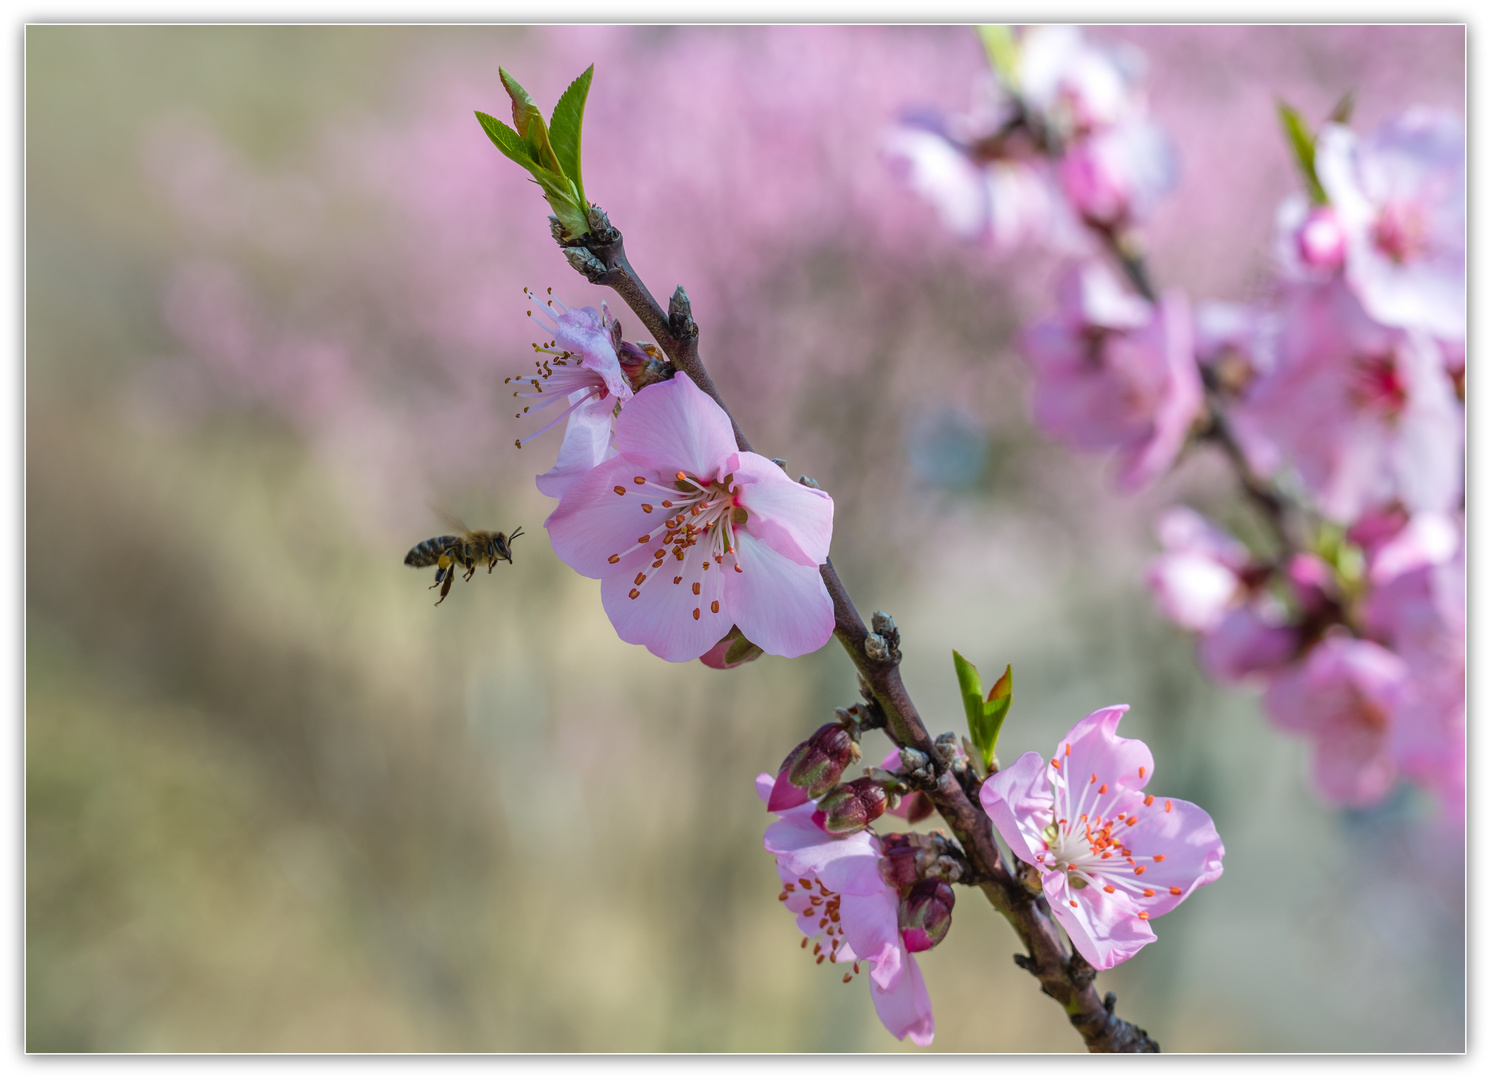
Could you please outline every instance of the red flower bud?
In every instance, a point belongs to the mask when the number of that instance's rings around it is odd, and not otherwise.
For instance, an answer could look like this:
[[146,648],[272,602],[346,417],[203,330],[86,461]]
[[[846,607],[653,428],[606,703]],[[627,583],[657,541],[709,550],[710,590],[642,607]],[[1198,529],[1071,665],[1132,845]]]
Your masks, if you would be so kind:
[[783,762],[779,776],[785,774],[787,783],[804,790],[808,798],[818,798],[839,782],[845,768],[860,758],[859,746],[850,733],[841,723],[833,722],[823,726],[807,740],[797,746]]
[[886,811],[888,799],[885,789],[873,779],[865,777],[835,788],[818,800],[818,806],[812,817],[813,822],[831,835],[842,836],[860,831]]
[[903,943],[910,952],[925,951],[940,943],[946,935],[950,926],[955,897],[953,889],[946,882],[935,879],[925,879],[916,883],[900,901],[898,917]]

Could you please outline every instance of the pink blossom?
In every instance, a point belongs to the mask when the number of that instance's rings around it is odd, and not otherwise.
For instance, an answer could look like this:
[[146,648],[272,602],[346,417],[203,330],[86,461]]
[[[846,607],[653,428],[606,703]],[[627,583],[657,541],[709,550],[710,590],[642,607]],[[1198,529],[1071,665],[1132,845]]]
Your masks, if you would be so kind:
[[942,116],[926,110],[914,111],[884,134],[880,152],[895,175],[935,209],[947,230],[964,239],[986,241],[995,252],[1006,253],[1029,243],[1074,250],[1080,242],[1080,230],[1059,195],[1049,164],[1039,155],[1023,131],[1006,128],[1011,115],[1008,99],[996,99],[992,88],[986,86],[974,113]]
[[[806,946],[810,940],[818,963],[851,964],[854,972],[843,977],[846,982],[861,971],[860,963],[869,963],[872,1000],[882,1024],[899,1039],[909,1038],[919,1046],[930,1045],[935,1030],[929,996],[919,967],[905,945],[898,921],[899,891],[885,881],[881,870],[882,844],[873,831],[863,830],[841,838],[831,837],[812,821],[817,804],[812,801],[781,811],[765,832],[765,849],[775,855],[783,890],[779,897],[796,917]],[[761,799],[769,799],[775,780],[764,772],[755,781]]]
[[1132,491],[1150,484],[1173,463],[1202,407],[1202,391],[1192,347],[1188,306],[1183,296],[1171,293],[1157,307],[1124,292],[1108,270],[1095,261],[1068,265],[1057,280],[1058,313],[1027,328],[1021,338],[1022,350],[1037,374],[1032,407],[1036,423],[1047,435],[1085,450],[1119,450],[1119,485]]
[[1017,90],[1026,106],[1040,114],[1043,122],[1066,141],[1117,125],[1142,111],[1143,99],[1136,86],[1146,64],[1141,52],[1131,45],[1092,41],[1073,25],[1038,26],[1025,31],[1020,43]]
[[1401,657],[1409,673],[1409,689],[1391,729],[1393,757],[1403,773],[1437,793],[1447,817],[1463,821],[1465,784],[1465,575],[1462,530],[1447,522],[1410,521],[1396,538],[1378,549],[1368,574],[1374,585],[1363,608],[1367,629]]
[[1371,507],[1398,499],[1411,511],[1451,512],[1460,503],[1463,411],[1434,342],[1422,334],[1392,329],[1370,320],[1351,291],[1338,280],[1322,285],[1294,285],[1284,292],[1275,368],[1253,384],[1234,417],[1254,466],[1266,474],[1292,467],[1327,518],[1350,523]]
[[600,313],[591,307],[569,308],[553,297],[542,307],[536,305],[529,313],[553,339],[533,346],[538,356],[533,377],[518,377],[519,385],[532,385],[532,391],[514,390],[514,398],[534,400],[537,404],[524,406],[518,417],[564,400],[569,406],[526,439],[516,441],[520,447],[568,417],[565,436],[554,467],[536,478],[539,491],[552,497],[561,497],[575,479],[614,454],[611,445],[614,407],[632,397],[632,390],[619,363],[620,328],[603,301]]
[[1415,107],[1391,120],[1363,140],[1343,126],[1328,123],[1318,136],[1316,170],[1347,235],[1346,277],[1372,318],[1391,326],[1420,329],[1446,338],[1463,338],[1465,327],[1465,147],[1462,121],[1449,111]]
[[1397,775],[1390,731],[1409,691],[1408,670],[1401,658],[1373,642],[1332,634],[1315,646],[1302,662],[1275,676],[1264,697],[1266,715],[1282,730],[1306,735],[1314,744],[1312,771],[1316,788],[1326,801],[1345,806],[1369,806],[1387,795]]
[[1220,878],[1224,848],[1208,813],[1191,803],[1142,793],[1153,771],[1152,755],[1143,741],[1116,737],[1116,727],[1129,706],[1118,705],[1096,711],[1072,727],[1049,760],[1031,752],[985,781],[980,796],[984,808],[1015,857],[1037,868],[1050,908],[1080,954],[1099,970],[1111,968],[1156,939],[1149,921],[1173,909],[1196,888]]
[[645,387],[624,406],[614,425],[617,454],[574,479],[546,523],[556,554],[580,574],[601,579],[603,604],[620,637],[670,661],[692,660],[707,652],[734,627],[766,652],[791,658],[820,648],[834,631],[833,606],[817,568],[828,558],[834,504],[828,494],[791,481],[779,466],[759,454],[737,451],[728,414],[684,376]]
[[1160,128],[1148,122],[1134,122],[1095,135],[1070,146],[1062,156],[1058,169],[1062,188],[1077,214],[1086,222],[1102,228],[1121,228],[1146,215],[1160,196],[1173,189],[1179,172],[1174,150]]

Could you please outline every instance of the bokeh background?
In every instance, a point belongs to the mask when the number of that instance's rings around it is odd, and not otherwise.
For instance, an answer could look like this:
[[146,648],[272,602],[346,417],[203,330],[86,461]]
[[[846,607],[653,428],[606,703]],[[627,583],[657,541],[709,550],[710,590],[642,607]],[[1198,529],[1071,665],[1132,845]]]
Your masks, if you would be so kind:
[[[657,294],[688,286],[713,375],[758,448],[817,478],[836,498],[835,562],[863,610],[888,609],[904,631],[906,682],[935,731],[962,725],[949,651],[1017,673],[1001,756],[1044,748],[1093,707],[1130,702],[1124,733],[1152,742],[1162,791],[1206,805],[1227,844],[1226,875],[1158,924],[1159,941],[1099,983],[1168,1050],[1460,1050],[1464,1041],[1463,841],[1407,792],[1367,815],[1324,810],[1307,790],[1305,746],[1269,731],[1253,696],[1211,688],[1196,671],[1187,638],[1155,617],[1140,581],[1155,511],[1180,498],[1245,529],[1220,462],[1198,455],[1142,499],[1112,494],[1105,463],[1041,442],[1028,421],[1015,329],[1048,308],[1051,264],[959,245],[887,172],[877,150],[883,128],[906,106],[967,107],[983,60],[975,35],[961,28],[30,27],[26,33],[27,426],[26,1041],[30,1051],[811,1051],[904,1050],[876,1022],[864,985],[809,963],[781,906],[752,780],[856,694],[853,669],[834,643],[799,662],[768,658],[727,673],[664,663],[614,637],[597,590],[553,558],[532,476],[553,461],[557,432],[524,449],[502,380],[532,363],[523,285],[584,305],[605,299],[570,270],[550,241],[541,196],[483,137],[471,110],[504,111],[497,65],[509,67],[545,106],[594,61],[585,148],[587,191],[626,233],[633,261]],[[1410,103],[1464,107],[1464,31],[1457,27],[1195,27],[1099,27],[1147,52],[1151,109],[1179,148],[1183,179],[1148,229],[1157,276],[1201,298],[1250,299],[1265,281],[1274,206],[1295,183],[1273,114],[1279,96],[1317,120],[1350,88],[1364,128]],[[933,1051],[1080,1050],[1061,1013],[1010,960],[1016,937],[973,893],[963,893],[948,942],[922,959],[938,1023]],[[440,528],[440,505],[485,528],[527,527],[514,562],[456,588],[440,609],[402,554]]]

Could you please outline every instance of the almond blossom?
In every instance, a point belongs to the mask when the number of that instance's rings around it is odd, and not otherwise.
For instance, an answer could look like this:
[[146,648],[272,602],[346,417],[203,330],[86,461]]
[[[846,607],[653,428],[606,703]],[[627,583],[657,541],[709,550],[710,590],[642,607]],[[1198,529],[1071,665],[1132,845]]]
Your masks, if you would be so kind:
[[1448,339],[1465,337],[1465,143],[1461,119],[1451,111],[1419,107],[1403,112],[1363,139],[1344,126],[1327,123],[1318,137],[1315,162],[1319,178],[1346,235],[1345,277],[1373,318],[1390,326],[1419,329]]
[[[777,812],[777,820],[765,830],[765,849],[775,855],[782,888],[779,898],[797,918],[804,950],[812,943],[815,962],[852,965],[841,981],[848,983],[868,964],[872,1001],[883,1025],[900,1040],[909,1037],[916,1045],[930,1045],[935,1032],[929,997],[920,969],[904,941],[898,918],[901,904],[899,890],[886,882],[880,868],[884,852],[878,836],[866,829],[841,838],[832,837],[813,821],[817,803],[811,801]],[[755,780],[761,799],[769,800],[776,780],[764,772]]]
[[593,307],[569,308],[553,297],[528,312],[553,339],[547,343],[533,345],[539,355],[534,376],[515,378],[533,389],[514,391],[514,397],[536,402],[523,407],[518,417],[565,400],[568,406],[535,433],[516,441],[519,448],[567,418],[565,436],[554,467],[535,478],[541,493],[558,498],[577,477],[614,454],[611,447],[613,414],[616,406],[632,397],[632,389],[624,374],[616,350],[622,345],[620,324],[612,317],[604,301],[599,313]]
[[834,631],[833,605],[817,568],[828,558],[834,503],[825,492],[791,481],[777,464],[758,454],[737,450],[729,415],[685,376],[676,376],[635,393],[615,421],[615,454],[572,480],[546,523],[556,555],[581,574],[601,579],[603,605],[620,637],[672,662],[701,658],[735,627],[764,652],[792,658],[822,647]]
[[1088,715],[1066,734],[1049,760],[1030,752],[985,781],[980,793],[981,803],[1014,856],[1037,869],[1050,909],[1080,954],[1097,970],[1108,969],[1128,959],[1156,937],[1149,922],[1172,909],[1198,887],[1220,878],[1224,849],[1209,814],[1193,803],[1143,793],[1153,770],[1153,757],[1143,741],[1116,737],[1116,727],[1129,706],[1116,704]]
[[1036,424],[1051,437],[1085,450],[1118,449],[1120,486],[1131,491],[1149,485],[1173,463],[1203,407],[1202,387],[1193,351],[1188,306],[1183,296],[1173,293],[1156,306],[1125,292],[1109,270],[1094,261],[1067,265],[1057,282],[1058,313],[1027,328],[1021,339],[1022,350],[1037,375],[1032,407]]

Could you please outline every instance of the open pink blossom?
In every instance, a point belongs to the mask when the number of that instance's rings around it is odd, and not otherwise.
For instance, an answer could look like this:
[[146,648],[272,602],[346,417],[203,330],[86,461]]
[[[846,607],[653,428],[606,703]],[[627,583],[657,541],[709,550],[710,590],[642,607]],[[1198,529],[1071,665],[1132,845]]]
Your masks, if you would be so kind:
[[1264,710],[1272,722],[1283,730],[1306,735],[1314,744],[1312,772],[1317,792],[1331,804],[1359,807],[1377,803],[1389,792],[1398,772],[1392,748],[1392,728],[1409,692],[1409,672],[1402,658],[1375,643],[1342,635],[1330,635],[1314,647],[1302,662],[1275,676],[1264,697]]
[[948,230],[965,239],[985,241],[997,252],[1006,253],[1027,244],[1041,244],[1071,251],[1080,243],[1080,229],[1064,205],[1050,167],[1022,130],[1006,129],[1012,115],[1012,102],[992,86],[985,86],[973,113],[945,115],[926,110],[911,111],[882,137],[881,152],[892,173],[934,208]]
[[1224,849],[1210,816],[1196,804],[1143,793],[1153,771],[1153,757],[1143,741],[1116,737],[1116,727],[1129,706],[1118,705],[1098,710],[1077,723],[1060,742],[1050,760],[1030,752],[985,781],[980,793],[981,803],[1015,857],[1037,868],[1050,908],[1080,954],[1098,970],[1108,969],[1131,957],[1156,938],[1150,920],[1173,909],[1196,888],[1220,878]]
[[577,477],[614,454],[611,447],[614,407],[632,397],[632,389],[623,372],[616,351],[621,342],[620,328],[603,301],[600,313],[591,307],[569,308],[553,297],[528,312],[553,339],[534,346],[538,356],[535,375],[515,380],[532,387],[532,391],[516,390],[513,397],[536,402],[521,409],[520,416],[563,400],[568,406],[532,435],[516,442],[519,447],[568,418],[565,436],[554,467],[536,478],[541,493],[560,498]]
[[821,648],[834,631],[833,606],[817,568],[828,558],[834,505],[827,493],[791,481],[779,466],[759,454],[737,451],[729,416],[684,375],[641,389],[623,408],[614,425],[617,454],[573,480],[546,523],[556,555],[581,574],[601,579],[603,604],[620,637],[670,661],[692,660],[705,654],[735,627],[765,652],[790,658]]
[[[883,1025],[900,1040],[908,1037],[919,1046],[930,1045],[935,1032],[929,996],[918,964],[904,944],[898,921],[899,891],[885,882],[881,870],[882,847],[879,838],[868,829],[840,838],[831,837],[812,821],[817,802],[810,801],[782,811],[765,832],[765,849],[775,855],[783,889],[779,897],[797,918],[805,949],[811,941],[816,962],[853,965],[843,981],[848,982],[868,963],[872,1000]],[[775,780],[764,772],[755,781],[761,799],[769,799]]]
[[1317,173],[1346,234],[1346,278],[1372,318],[1390,326],[1419,329],[1446,338],[1463,338],[1465,330],[1465,145],[1462,119],[1450,110],[1419,108],[1408,109],[1363,139],[1344,126],[1328,123],[1319,134],[1315,157]]
[[1393,540],[1379,548],[1368,577],[1374,583],[1363,609],[1367,629],[1401,657],[1409,673],[1409,688],[1391,728],[1391,751],[1401,772],[1438,795],[1446,817],[1463,821],[1465,786],[1465,573],[1462,530],[1447,522],[1409,522]]
[[1459,506],[1462,487],[1463,410],[1434,341],[1421,333],[1391,329],[1370,319],[1353,293],[1338,279],[1324,285],[1292,285],[1283,293],[1275,366],[1255,382],[1233,416],[1254,467],[1265,474],[1289,467],[1314,497],[1320,511],[1337,522],[1350,523],[1373,507],[1397,500],[1411,511],[1450,512]]
[[1062,189],[1077,215],[1083,220],[1101,228],[1121,228],[1145,216],[1158,199],[1173,188],[1178,178],[1177,158],[1168,139],[1157,125],[1147,122],[1133,122],[1087,137],[1067,149],[1060,160],[1059,173]]
[[1144,103],[1138,84],[1146,62],[1141,52],[1129,44],[1093,41],[1075,27],[1067,25],[1035,26],[1021,36],[1017,71],[1017,89],[1026,106],[1038,114],[1042,122],[1065,141],[1102,131],[1142,114]]
[[1172,293],[1157,307],[1125,292],[1102,263],[1087,262],[1068,265],[1057,279],[1058,313],[1027,328],[1021,338],[1022,351],[1037,375],[1032,404],[1036,424],[1049,436],[1084,450],[1119,450],[1119,485],[1127,490],[1140,489],[1159,477],[1174,461],[1202,407],[1202,390],[1192,345],[1188,306],[1183,296]]

